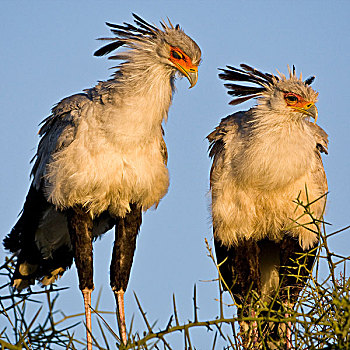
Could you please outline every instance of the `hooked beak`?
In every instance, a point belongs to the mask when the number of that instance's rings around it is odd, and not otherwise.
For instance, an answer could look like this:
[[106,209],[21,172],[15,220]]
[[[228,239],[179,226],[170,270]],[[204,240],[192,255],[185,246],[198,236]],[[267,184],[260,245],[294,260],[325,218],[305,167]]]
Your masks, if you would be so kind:
[[173,62],[181,73],[182,73],[186,76],[190,83],[190,88],[194,87],[196,85],[198,78],[198,68],[197,66],[193,66],[190,68],[189,69],[185,68],[178,63],[177,62]]
[[301,108],[302,107],[294,107],[296,110],[313,118],[314,119],[314,123],[315,125],[318,117],[318,111],[315,105],[313,104],[312,103],[310,107],[306,106]]

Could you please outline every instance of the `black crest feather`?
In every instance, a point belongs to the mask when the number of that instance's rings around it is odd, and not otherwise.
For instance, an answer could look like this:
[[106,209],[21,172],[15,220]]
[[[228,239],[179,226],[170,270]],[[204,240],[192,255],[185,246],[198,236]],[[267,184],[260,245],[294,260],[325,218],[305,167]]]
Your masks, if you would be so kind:
[[278,77],[274,77],[272,74],[266,73],[261,72],[256,69],[245,64],[240,64],[241,69],[230,66],[227,66],[227,69],[220,69],[223,73],[219,73],[219,78],[224,80],[233,81],[245,82],[255,84],[259,86],[249,86],[229,83],[223,85],[229,89],[228,94],[237,97],[228,104],[232,105],[236,105],[244,102],[250,99],[258,96],[266,89],[266,85],[269,85],[273,83],[273,78],[278,80]]
[[315,79],[315,76],[311,76],[305,80],[304,83],[307,85],[311,85]]
[[[110,53],[126,43],[130,39],[142,40],[145,36],[155,38],[161,30],[155,26],[147,22],[139,16],[133,13],[134,21],[135,25],[125,22],[121,25],[106,22],[106,24],[110,29],[115,36],[114,38],[101,38],[98,40],[107,40],[112,42],[104,46],[97,50],[94,54],[96,56],[102,56]],[[166,29],[165,25],[161,23],[163,29]],[[174,29],[179,30],[178,24]],[[113,58],[117,56],[113,56],[109,58]]]
[[[223,72],[219,74],[219,78],[223,80],[229,81],[244,82],[259,85],[257,86],[251,86],[229,83],[223,84],[228,90],[229,88],[228,94],[237,97],[231,101],[230,101],[229,105],[237,105],[244,102],[249,100],[258,96],[265,90],[267,85],[270,85],[274,83],[274,81],[279,81],[279,77],[273,75],[269,73],[264,73],[246,64],[240,64],[240,68],[230,66],[226,66],[226,69],[219,69]],[[313,75],[304,81],[305,85],[311,85],[315,78]],[[295,76],[295,66],[293,64],[292,72]]]
[[122,41],[118,40],[108,44],[102,47],[96,51],[95,51],[94,55],[97,56],[102,56],[108,54],[124,44],[124,41]]

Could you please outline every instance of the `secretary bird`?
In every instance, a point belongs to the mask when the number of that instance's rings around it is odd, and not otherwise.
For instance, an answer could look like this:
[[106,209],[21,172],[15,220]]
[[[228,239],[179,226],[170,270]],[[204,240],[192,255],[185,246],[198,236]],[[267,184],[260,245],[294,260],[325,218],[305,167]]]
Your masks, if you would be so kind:
[[156,206],[167,192],[169,184],[167,165],[167,149],[163,137],[162,121],[166,121],[174,90],[175,75],[186,76],[192,88],[196,83],[201,55],[200,47],[176,24],[161,22],[161,29],[148,23],[133,13],[134,24],[124,23],[120,25],[106,23],[116,37],[103,39],[111,42],[94,52],[96,56],[106,55],[123,46],[126,50],[108,58],[122,61],[110,80],[99,82],[95,87],[63,99],[52,110],[52,114],[43,121],[39,134],[41,138],[31,174],[33,178],[20,218],[4,241],[5,248],[17,254],[17,263],[13,277],[13,286],[20,291],[39,280],[44,286],[53,283],[70,267],[74,258],[78,272],[79,286],[84,298],[88,349],[92,349],[91,326],[91,293],[94,288],[92,241],[115,226],[115,239],[110,270],[110,284],[116,298],[118,326],[122,342],[127,343],[124,307],[124,293],[127,287],[143,211]]
[[[279,288],[279,299],[285,307],[294,305],[312,267],[318,240],[318,227],[321,222],[326,202],[327,182],[321,158],[322,152],[327,154],[328,138],[324,130],[316,125],[318,113],[315,105],[318,95],[311,87],[314,77],[303,80],[295,75],[294,66],[288,78],[282,74],[277,76],[261,72],[243,63],[240,69],[228,66],[218,76],[229,83],[224,85],[235,98],[230,104],[235,105],[257,97],[257,105],[246,111],[237,112],[221,120],[220,125],[207,137],[210,143],[210,155],[213,159],[210,177],[212,202],[211,206],[215,249],[219,270],[224,281],[224,288],[231,291],[236,303],[243,309],[243,315],[249,316],[252,291],[271,307],[282,309],[281,305],[273,305],[273,299]],[[263,331],[266,337],[265,347],[273,349],[282,346],[291,347],[290,325],[281,336],[281,326],[264,324]],[[256,328],[251,336],[247,336],[248,324],[240,323],[246,349],[259,348]],[[230,81],[238,81],[244,85],[234,84]],[[314,119],[314,123],[308,121],[310,117]],[[313,220],[308,213],[312,213]]]

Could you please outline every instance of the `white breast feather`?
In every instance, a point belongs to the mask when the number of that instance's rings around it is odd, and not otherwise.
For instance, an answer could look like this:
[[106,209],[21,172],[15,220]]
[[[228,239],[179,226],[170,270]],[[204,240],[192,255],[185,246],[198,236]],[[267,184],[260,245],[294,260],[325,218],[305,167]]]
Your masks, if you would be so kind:
[[[314,245],[318,235],[299,225],[304,225],[309,228],[315,230],[314,226],[310,224],[310,216],[304,214],[303,208],[294,202],[298,197],[305,203],[313,201],[323,195],[325,191],[315,179],[314,173],[319,165],[315,153],[315,141],[310,130],[296,127],[291,130],[284,128],[277,130],[271,130],[271,134],[243,145],[253,145],[244,148],[235,129],[225,135],[225,154],[217,163],[213,171],[211,179],[212,189],[212,214],[216,235],[227,246],[238,243],[242,239],[251,239],[259,240],[267,237],[278,242],[286,232],[299,238],[300,245],[305,249]],[[311,209],[315,218],[319,218],[323,215],[325,198],[312,204]],[[298,225],[292,221],[297,219]]]
[[163,116],[160,112],[156,113],[151,101],[141,101],[139,97],[136,101],[128,101],[132,108],[125,104],[120,108],[116,108],[112,105],[86,104],[82,110],[76,112],[82,114],[74,141],[66,148],[56,153],[47,168],[46,179],[46,191],[49,201],[59,208],[66,208],[78,204],[83,205],[90,210],[92,215],[97,215],[108,209],[113,215],[124,216],[129,209],[129,202],[137,203],[145,210],[158,203],[168,190],[168,172],[161,153],[161,123]]

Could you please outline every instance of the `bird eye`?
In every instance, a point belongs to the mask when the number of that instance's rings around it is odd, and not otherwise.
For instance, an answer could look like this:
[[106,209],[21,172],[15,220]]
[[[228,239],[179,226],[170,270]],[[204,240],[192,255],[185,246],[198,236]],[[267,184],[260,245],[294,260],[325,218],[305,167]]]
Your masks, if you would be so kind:
[[285,98],[287,102],[292,103],[296,103],[298,101],[298,97],[294,95],[290,94],[291,95],[286,95]]
[[178,59],[178,60],[183,59],[183,56],[178,52],[174,50],[173,49],[171,53],[173,58]]

